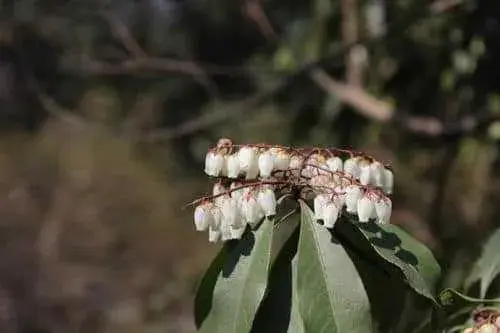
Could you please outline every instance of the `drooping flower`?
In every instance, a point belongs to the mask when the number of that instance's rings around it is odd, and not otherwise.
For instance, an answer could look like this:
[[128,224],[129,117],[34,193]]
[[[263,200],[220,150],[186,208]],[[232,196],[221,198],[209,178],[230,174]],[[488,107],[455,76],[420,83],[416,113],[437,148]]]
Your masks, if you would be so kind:
[[370,164],[371,176],[371,183],[376,186],[379,187],[383,187],[384,184],[385,170],[384,166],[379,162],[375,161]]
[[270,177],[274,167],[274,158],[273,154],[269,151],[265,151],[260,154],[260,155],[258,159],[258,164],[260,176],[263,178],[267,178]]
[[229,155],[226,157],[226,161],[227,177],[230,178],[234,178],[232,179],[238,178],[238,177],[240,173],[240,163],[238,158],[234,153],[233,155]]
[[215,228],[209,227],[209,242],[214,243],[215,243],[219,241],[221,237],[221,232],[220,230]]
[[276,148],[278,149],[271,149],[271,152],[274,156],[274,170],[285,171],[283,170],[288,170],[290,166],[290,162],[291,158],[289,153],[285,150],[281,148]]
[[338,206],[332,201],[328,202],[327,202],[324,208],[323,213],[323,218],[324,224],[326,228],[333,228],[339,216],[340,210]]
[[382,224],[386,224],[389,223],[392,211],[392,201],[388,198],[380,198],[379,200],[375,202],[375,207],[376,215],[378,223]]
[[239,150],[238,155],[238,159],[240,163],[240,169],[245,175],[245,179],[253,179],[257,178],[259,170],[258,162],[257,149],[253,147],[245,146]]
[[214,225],[214,217],[212,213],[212,208],[213,208],[211,203],[203,203],[195,208],[194,217],[195,227],[197,231],[203,231],[207,230],[209,226]]
[[344,163],[344,171],[345,173],[350,175],[355,178],[359,178],[360,174],[359,162],[359,158],[354,157],[347,159]]
[[257,200],[263,211],[265,216],[268,217],[272,216],[276,214],[276,205],[277,207],[276,198],[274,192],[271,188],[267,187],[258,192]]
[[369,196],[365,194],[358,201],[357,206],[357,210],[358,218],[359,222],[369,222],[370,217],[371,217],[374,210],[374,204],[372,200]]
[[362,185],[366,185],[370,184],[372,177],[371,169],[369,164],[361,164],[360,167],[359,180]]
[[314,212],[314,216],[315,220],[323,220],[324,218],[324,209],[326,205],[329,200],[329,198],[327,194],[318,194],[314,199],[313,204]]
[[250,194],[251,195],[244,196],[242,200],[242,214],[246,221],[252,228],[255,227],[258,222],[264,217],[264,213],[262,209],[255,196]]
[[345,188],[345,203],[347,212],[353,214],[357,212],[358,210],[358,202],[362,195],[361,190],[358,185],[351,185]]
[[225,169],[225,159],[223,155],[222,154],[211,151],[207,153],[205,160],[205,173],[210,176],[216,177],[222,174],[223,169]]
[[384,171],[384,183],[383,187],[385,192],[388,194],[392,194],[393,191],[394,177],[392,170],[386,169]]

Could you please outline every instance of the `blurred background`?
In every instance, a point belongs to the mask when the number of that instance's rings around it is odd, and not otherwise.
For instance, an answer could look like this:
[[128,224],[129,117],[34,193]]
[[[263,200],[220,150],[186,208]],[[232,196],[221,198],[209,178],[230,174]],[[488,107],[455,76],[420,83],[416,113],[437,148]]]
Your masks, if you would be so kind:
[[430,247],[444,267],[442,286],[457,287],[488,233],[499,224],[500,176],[500,2],[485,0],[140,0],[1,0],[0,11],[0,332],[193,332],[192,299],[200,277],[219,247],[207,243],[207,235],[194,232],[191,209],[181,210],[184,205],[211,190],[203,171],[205,151],[221,137],[229,137],[237,143],[258,142],[303,146],[337,146],[366,151],[381,160],[392,163],[396,177],[393,221]]

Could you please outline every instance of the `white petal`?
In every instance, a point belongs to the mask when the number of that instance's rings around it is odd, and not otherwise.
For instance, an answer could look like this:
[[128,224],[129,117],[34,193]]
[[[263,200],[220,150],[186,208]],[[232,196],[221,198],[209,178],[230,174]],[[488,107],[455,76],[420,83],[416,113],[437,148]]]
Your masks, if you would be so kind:
[[347,212],[351,213],[355,213],[357,212],[357,208],[358,200],[361,198],[362,194],[360,189],[359,186],[355,185],[351,185],[346,188],[345,200],[346,208]]
[[373,201],[367,196],[365,196],[367,195],[363,196],[358,200],[357,209],[358,216],[359,222],[368,222],[373,213],[374,207]]
[[257,159],[250,164],[246,173],[246,179],[248,180],[257,178],[259,173],[259,169]]
[[226,157],[226,161],[227,175],[230,178],[238,178],[240,171],[240,163],[237,156],[235,155],[230,155]]
[[223,219],[222,223],[223,227],[226,224],[232,227],[241,227],[242,222],[241,221],[240,215],[239,208],[236,201],[233,199],[229,197],[228,197],[223,201],[222,208],[222,219]]
[[274,164],[274,160],[273,156],[270,152],[266,151],[261,154],[258,159],[258,164],[260,175],[261,177],[266,178],[270,176],[273,170]]
[[259,192],[258,195],[257,200],[266,217],[272,216],[276,214],[276,200],[274,192],[270,189],[268,188]]
[[325,227],[329,228],[333,228],[338,218],[339,214],[340,211],[338,206],[334,203],[332,202],[328,202],[324,208],[324,223]]
[[375,203],[375,209],[377,217],[378,222],[381,224],[385,224],[389,223],[392,211],[392,201],[388,198],[382,198],[382,199],[376,202]]
[[327,159],[326,164],[327,164],[330,171],[334,172],[343,170],[343,162],[341,158],[336,156],[334,157],[329,157],[331,158]]
[[359,180],[362,185],[368,185],[371,181],[372,177],[370,165],[364,165],[360,167],[360,169]]
[[329,199],[328,200],[328,195],[324,194],[320,194],[315,197],[313,202],[314,210],[314,216],[315,220],[323,220],[324,218],[324,210],[325,206]]
[[384,186],[383,186],[386,193],[391,194],[392,194],[393,191],[394,177],[392,170],[386,169],[384,171]]

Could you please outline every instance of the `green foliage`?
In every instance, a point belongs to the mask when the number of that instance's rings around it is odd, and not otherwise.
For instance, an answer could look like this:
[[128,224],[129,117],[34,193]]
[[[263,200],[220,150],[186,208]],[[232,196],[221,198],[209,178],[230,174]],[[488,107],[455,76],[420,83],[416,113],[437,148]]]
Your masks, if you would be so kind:
[[[197,326],[201,332],[291,332],[295,333],[322,332],[364,332],[387,331],[400,322],[397,314],[402,312],[402,301],[409,291],[426,302],[427,307],[439,307],[435,298],[436,283],[440,275],[440,268],[430,251],[399,228],[392,226],[379,226],[373,223],[359,223],[351,217],[342,216],[332,231],[314,220],[311,210],[306,203],[301,201],[300,223],[284,242],[273,234],[273,229],[281,229],[270,220],[266,220],[255,230],[248,229],[240,242],[227,242],[208,270],[200,285],[195,302],[195,316]],[[388,314],[389,309],[393,310],[391,321],[381,317]],[[230,274],[224,274],[228,267],[234,267]],[[280,223],[291,223],[291,218]]]

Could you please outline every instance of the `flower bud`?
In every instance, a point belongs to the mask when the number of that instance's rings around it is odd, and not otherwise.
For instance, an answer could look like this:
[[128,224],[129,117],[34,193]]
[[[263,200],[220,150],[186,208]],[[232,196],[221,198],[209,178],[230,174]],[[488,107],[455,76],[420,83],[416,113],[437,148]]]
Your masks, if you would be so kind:
[[390,219],[392,211],[392,201],[388,198],[382,198],[374,203],[375,207],[376,215],[378,223],[382,224],[386,224],[390,222]]
[[384,187],[383,185],[384,191],[388,194],[392,194],[393,191],[394,177],[392,170],[386,169],[384,171]]
[[305,162],[306,165],[303,170],[303,176],[308,177],[312,177],[320,175],[330,175],[329,171],[328,166],[326,163],[326,160],[324,156],[320,154],[312,154]]
[[328,202],[325,206],[323,211],[324,219],[323,217],[325,227],[328,228],[333,228],[338,218],[340,210],[338,206],[333,202]]
[[215,229],[211,227],[209,229],[209,242],[214,243],[215,243],[219,241],[221,237],[221,233],[219,229]]
[[318,194],[314,199],[313,203],[314,209],[314,216],[315,220],[323,220],[324,218],[324,210],[325,206],[329,200],[328,195],[326,194]]
[[211,211],[212,211],[212,204],[210,203],[205,203],[196,207],[194,214],[194,217],[195,227],[197,231],[204,231],[208,229],[208,227],[214,224],[214,218]]
[[239,204],[240,203],[246,188],[242,188],[237,190],[233,190],[243,185],[239,182],[232,182],[230,186],[231,196],[235,201],[235,202]]
[[345,173],[350,175],[355,178],[359,178],[360,172],[359,163],[359,159],[355,157],[354,157],[347,159],[344,163],[344,171]]
[[276,214],[276,204],[277,206],[275,195],[272,189],[268,188],[265,188],[259,192],[258,195],[257,200],[266,217],[272,216]]
[[264,213],[260,205],[254,195],[250,195],[245,196],[242,200],[242,214],[246,221],[252,228],[255,227],[258,222],[264,217]]
[[290,168],[292,175],[296,176],[294,177],[299,177],[301,172],[301,168],[302,168],[304,162],[304,158],[302,156],[298,155],[295,155],[291,157],[290,162],[289,168]]
[[369,222],[369,220],[372,215],[374,208],[374,204],[372,200],[365,193],[358,201],[357,206],[357,210],[358,218],[359,222]]
[[270,177],[274,167],[274,158],[272,154],[268,151],[264,151],[259,157],[258,160],[258,166],[260,174],[261,177],[266,178]]
[[485,323],[479,328],[477,332],[480,333],[498,333],[498,332],[497,328],[493,325],[489,323]]
[[370,164],[371,175],[372,175],[371,179],[371,183],[376,186],[379,187],[383,187],[384,185],[385,169],[383,165],[379,162],[375,161]]
[[341,158],[336,156],[335,157],[331,157],[327,159],[326,163],[330,171],[334,172],[343,170],[343,162]]
[[349,185],[345,190],[345,199],[346,209],[348,213],[355,213],[357,212],[357,208],[358,202],[362,195],[361,188],[357,185]]
[[238,178],[240,171],[240,163],[237,156],[234,154],[226,157],[226,161],[227,177],[230,178]]

